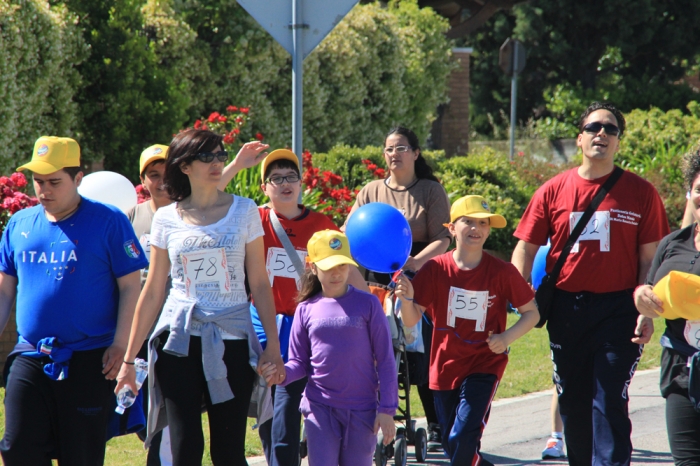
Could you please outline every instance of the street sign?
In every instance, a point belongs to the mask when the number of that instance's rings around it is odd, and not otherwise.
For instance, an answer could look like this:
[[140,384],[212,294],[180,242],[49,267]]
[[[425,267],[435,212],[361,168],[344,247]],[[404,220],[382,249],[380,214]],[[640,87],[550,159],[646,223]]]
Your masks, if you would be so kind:
[[[303,108],[303,61],[326,36],[345,16],[359,0],[238,0],[239,4],[279,43],[292,55],[292,149],[299,158],[299,167],[303,162],[302,158],[303,146],[302,142]],[[301,192],[298,200],[301,204]]]
[[511,76],[511,104],[510,127],[510,143],[509,158],[512,162],[514,153],[517,100],[517,79],[519,74],[524,70],[526,59],[526,53],[525,48],[520,41],[508,38],[503,44],[499,51],[499,66],[507,76]]
[[[294,25],[295,28],[302,28],[302,56],[304,60],[313,50],[345,16],[357,2],[357,0],[299,0],[303,14],[302,24]],[[294,55],[292,16],[293,0],[238,0],[239,4],[279,43],[285,48],[290,55]]]
[[499,66],[507,76],[512,76],[514,69],[516,74],[520,74],[524,69],[526,61],[526,49],[520,41],[508,38],[501,47],[499,53]]

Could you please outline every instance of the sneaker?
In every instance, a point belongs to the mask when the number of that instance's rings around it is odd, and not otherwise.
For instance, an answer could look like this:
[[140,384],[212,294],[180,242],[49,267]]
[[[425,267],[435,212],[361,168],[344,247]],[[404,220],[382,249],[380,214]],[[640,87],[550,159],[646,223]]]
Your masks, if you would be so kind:
[[542,459],[553,459],[560,458],[564,457],[564,444],[563,440],[558,438],[550,437],[546,444],[546,448],[542,452]]
[[442,450],[442,440],[441,436],[440,427],[438,424],[430,424],[428,430],[428,436],[427,449],[432,452]]

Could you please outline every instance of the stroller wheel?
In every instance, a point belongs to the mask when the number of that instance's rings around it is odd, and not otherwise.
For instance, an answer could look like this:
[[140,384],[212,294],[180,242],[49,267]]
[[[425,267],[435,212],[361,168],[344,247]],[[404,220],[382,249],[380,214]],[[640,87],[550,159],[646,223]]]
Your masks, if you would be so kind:
[[375,450],[374,458],[374,462],[375,466],[386,466],[388,458],[387,451],[387,447],[384,446],[383,441],[383,435],[380,431],[377,437],[377,442]]
[[407,443],[405,438],[402,436],[396,439],[395,443],[395,447],[394,464],[397,466],[406,466],[407,460]]
[[424,428],[420,428],[416,430],[415,437],[415,454],[417,462],[421,463],[425,462],[427,455],[427,434]]

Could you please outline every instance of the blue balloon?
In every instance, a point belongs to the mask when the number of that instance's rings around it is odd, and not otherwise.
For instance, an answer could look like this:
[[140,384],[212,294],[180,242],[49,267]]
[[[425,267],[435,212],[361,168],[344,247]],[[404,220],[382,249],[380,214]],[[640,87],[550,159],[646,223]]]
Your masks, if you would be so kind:
[[382,203],[370,203],[362,206],[353,213],[347,222],[345,232],[349,242],[352,256],[359,264],[371,271],[382,273],[392,273],[398,270],[404,265],[410,254],[412,243],[412,235],[408,222],[400,211],[390,205]]
[[535,290],[538,288],[542,280],[546,273],[546,258],[548,253],[550,249],[550,243],[548,242],[546,246],[541,246],[538,251],[533,262],[533,267],[531,273],[532,285]]

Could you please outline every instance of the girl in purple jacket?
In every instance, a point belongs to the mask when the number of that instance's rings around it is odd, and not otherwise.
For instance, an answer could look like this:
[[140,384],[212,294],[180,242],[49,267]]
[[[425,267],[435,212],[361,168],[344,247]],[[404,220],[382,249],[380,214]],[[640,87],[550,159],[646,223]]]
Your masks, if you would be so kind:
[[[307,437],[310,466],[320,465],[358,466],[371,465],[378,429],[382,429],[385,445],[392,441],[395,431],[393,416],[398,405],[398,385],[389,327],[379,300],[373,295],[356,289],[348,284],[348,264],[357,266],[351,256],[347,237],[339,231],[326,230],[315,233],[309,241],[307,262],[310,266],[303,277],[289,343],[289,361],[285,364],[286,378],[280,385],[285,385],[308,375],[308,381],[300,407],[304,420]],[[263,374],[269,381],[277,370],[271,364],[263,368]]]

